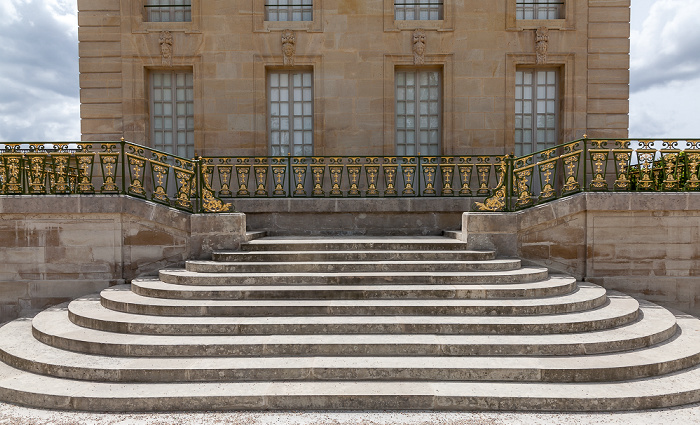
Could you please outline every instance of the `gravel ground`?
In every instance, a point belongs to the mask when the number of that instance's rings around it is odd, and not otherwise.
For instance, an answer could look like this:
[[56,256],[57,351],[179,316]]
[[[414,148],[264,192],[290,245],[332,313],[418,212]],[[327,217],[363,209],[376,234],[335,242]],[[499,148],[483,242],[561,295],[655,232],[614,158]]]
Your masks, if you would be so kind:
[[52,411],[26,408],[0,402],[0,425],[177,425],[195,424],[200,425],[222,424],[237,425],[428,425],[436,424],[447,425],[518,425],[522,424],[549,425],[587,424],[682,425],[700,424],[700,404],[668,409],[650,411],[603,413],[590,414],[586,413],[498,413],[416,412],[399,411],[393,412],[331,412],[325,411],[303,412],[298,411],[276,412],[226,412],[135,414],[110,414]]

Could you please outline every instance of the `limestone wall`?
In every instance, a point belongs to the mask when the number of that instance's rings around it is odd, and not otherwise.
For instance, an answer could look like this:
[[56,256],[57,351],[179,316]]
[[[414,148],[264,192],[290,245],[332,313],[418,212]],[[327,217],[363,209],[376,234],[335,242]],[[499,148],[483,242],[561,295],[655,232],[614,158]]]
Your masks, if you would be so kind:
[[318,235],[347,234],[380,235],[440,235],[445,230],[460,230],[462,212],[470,210],[473,198],[353,198],[337,199],[328,198],[306,199],[239,199],[234,200],[236,209],[246,214],[246,220],[250,230],[266,230],[269,235],[297,235],[301,234]]
[[572,274],[579,278],[636,296],[672,306],[694,314],[700,314],[700,193],[585,193],[515,213],[465,213],[463,217],[463,238],[474,247],[497,248],[501,255],[519,256],[532,262]]
[[[115,140],[122,136],[135,143],[149,145],[149,74],[162,69],[191,70],[194,75],[195,150],[202,155],[268,155],[266,77],[271,70],[284,68],[281,35],[286,28],[296,32],[294,68],[314,71],[314,155],[395,155],[394,136],[395,70],[414,66],[413,31],[420,28],[426,31],[425,67],[440,70],[442,77],[442,154],[502,154],[514,151],[515,70],[519,67],[541,66],[560,69],[559,142],[570,141],[587,133],[590,137],[627,137],[630,0],[565,1],[562,19],[524,21],[515,19],[515,1],[444,1],[444,19],[435,21],[395,21],[392,1],[314,0],[313,22],[265,22],[263,2],[246,0],[192,0],[192,22],[144,22],[144,0],[79,0],[82,139],[87,140]],[[541,26],[549,28],[547,61],[537,64],[534,33]],[[159,41],[162,30],[172,34],[172,64],[163,61]]]
[[30,197],[0,196],[0,322],[16,316],[23,309],[40,308],[124,282],[140,275],[156,273],[159,268],[175,265],[183,265],[186,259],[207,257],[213,249],[236,248],[245,236],[245,216],[241,214],[193,215],[155,204],[121,196],[34,196]]

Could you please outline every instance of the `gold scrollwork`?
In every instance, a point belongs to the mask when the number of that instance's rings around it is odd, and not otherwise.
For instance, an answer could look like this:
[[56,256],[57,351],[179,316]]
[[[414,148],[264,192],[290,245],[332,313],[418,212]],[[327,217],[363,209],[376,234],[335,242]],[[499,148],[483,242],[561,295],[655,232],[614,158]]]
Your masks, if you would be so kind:
[[223,198],[224,197],[232,197],[233,193],[231,190],[231,182],[233,167],[232,165],[226,165],[218,164],[217,169],[219,180],[220,185],[219,196]]
[[604,191],[608,189],[608,185],[606,179],[606,170],[609,150],[591,149],[589,151],[593,178],[589,185],[590,190],[597,191]]
[[379,196],[380,194],[378,188],[379,168],[380,170],[379,161],[379,157],[368,157],[364,159],[366,160],[365,170],[365,175],[367,183],[367,187],[366,196],[371,197]]
[[78,173],[78,183],[77,185],[79,193],[87,194],[91,194],[95,192],[94,186],[92,182],[95,152],[82,152],[80,153],[76,153]]
[[47,194],[46,183],[47,153],[29,153],[27,157],[29,164],[29,194]]

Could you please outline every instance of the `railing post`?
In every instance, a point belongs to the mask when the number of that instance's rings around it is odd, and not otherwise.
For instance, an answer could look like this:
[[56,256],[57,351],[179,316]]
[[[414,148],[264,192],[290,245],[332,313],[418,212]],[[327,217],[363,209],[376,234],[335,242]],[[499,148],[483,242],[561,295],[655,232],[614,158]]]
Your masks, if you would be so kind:
[[202,186],[201,188],[202,183],[201,178],[202,180],[201,171],[201,156],[195,156],[194,160],[195,164],[195,180],[196,190],[197,206],[196,213],[202,213],[203,211]]
[[121,162],[121,190],[122,195],[126,195],[126,167],[125,144],[125,140],[123,136],[120,140]]
[[588,160],[587,145],[587,134],[584,134],[583,137],[583,190],[585,193],[588,189],[587,180],[587,164]]
[[506,160],[507,161],[506,166],[506,172],[504,178],[508,179],[504,183],[506,186],[506,195],[505,200],[506,206],[505,204],[506,211],[511,211],[512,184],[513,182],[513,167],[514,155],[510,154],[512,155],[507,155]]

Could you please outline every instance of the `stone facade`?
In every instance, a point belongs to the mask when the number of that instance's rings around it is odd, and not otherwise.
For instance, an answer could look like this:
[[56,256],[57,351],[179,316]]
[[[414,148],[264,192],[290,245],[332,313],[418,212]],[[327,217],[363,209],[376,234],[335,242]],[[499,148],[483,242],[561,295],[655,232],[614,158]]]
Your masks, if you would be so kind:
[[497,248],[500,255],[516,256],[606,287],[655,302],[672,306],[696,315],[700,314],[700,209],[700,196],[696,193],[584,193],[514,213],[463,213],[462,236],[473,248]]
[[[560,19],[516,20],[516,1],[445,0],[442,20],[395,20],[393,1],[314,0],[312,21],[275,22],[265,20],[264,2],[257,0],[192,0],[191,22],[147,22],[144,0],[78,0],[79,18],[82,139],[88,141],[117,140],[122,137],[134,143],[152,145],[149,115],[149,74],[163,70],[187,70],[194,74],[194,151],[204,155],[269,155],[267,77],[272,70],[287,69],[311,70],[313,74],[313,155],[363,154],[396,155],[395,126],[395,71],[406,68],[438,70],[441,76],[440,154],[502,154],[514,151],[514,119],[515,74],[518,67],[543,67],[559,69],[557,141],[564,142],[584,135],[602,138],[627,138],[630,0],[566,1]],[[293,33],[294,43],[283,48],[283,34]]]
[[185,213],[156,204],[124,196],[51,196],[29,197],[1,196],[0,201],[0,239],[4,248],[0,253],[0,261],[3,266],[0,275],[0,322],[17,316],[21,310],[42,308],[121,283],[141,275],[156,274],[159,269],[170,266],[183,266],[186,259],[207,258],[214,249],[236,249],[245,238],[245,216],[241,214],[202,215]]

